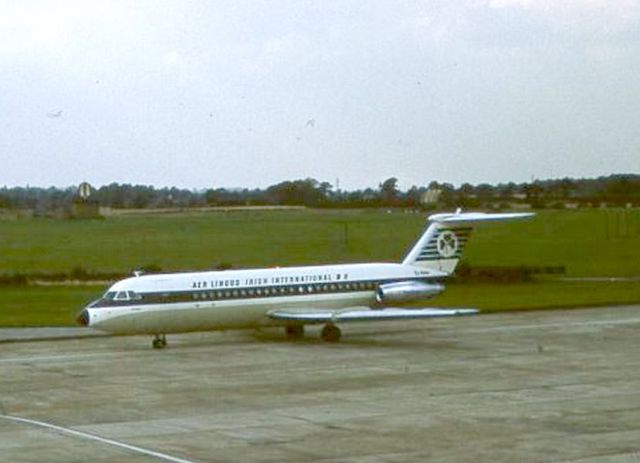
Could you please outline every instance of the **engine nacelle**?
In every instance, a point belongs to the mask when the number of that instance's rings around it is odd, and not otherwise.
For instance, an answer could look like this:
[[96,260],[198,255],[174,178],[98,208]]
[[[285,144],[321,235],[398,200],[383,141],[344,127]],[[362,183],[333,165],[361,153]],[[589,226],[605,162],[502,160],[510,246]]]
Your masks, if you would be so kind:
[[408,281],[404,282],[399,282],[380,285],[376,294],[376,299],[378,303],[394,303],[407,302],[412,300],[430,298],[440,293],[445,289],[444,285],[437,283],[427,283],[419,281]]

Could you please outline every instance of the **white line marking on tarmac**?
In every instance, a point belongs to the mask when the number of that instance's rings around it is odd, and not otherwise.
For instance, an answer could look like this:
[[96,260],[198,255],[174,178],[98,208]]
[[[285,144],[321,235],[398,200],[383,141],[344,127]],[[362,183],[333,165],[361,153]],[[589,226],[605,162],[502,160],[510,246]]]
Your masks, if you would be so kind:
[[15,416],[0,414],[0,418],[46,428],[90,440],[94,440],[103,443],[160,459],[174,463],[195,463],[193,461],[171,456],[163,453],[131,445],[95,435],[43,422]]

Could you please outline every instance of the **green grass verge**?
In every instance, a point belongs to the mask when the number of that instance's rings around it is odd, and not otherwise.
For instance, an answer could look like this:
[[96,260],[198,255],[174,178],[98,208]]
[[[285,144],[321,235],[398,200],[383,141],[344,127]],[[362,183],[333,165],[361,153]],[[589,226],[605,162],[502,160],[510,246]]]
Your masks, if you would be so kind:
[[591,276],[640,276],[640,210],[597,210],[540,211],[536,217],[527,221],[516,223],[499,223],[480,229],[471,239],[466,256],[467,260],[473,265],[519,265],[523,264],[535,266],[564,265],[567,269],[568,276],[584,277]]
[[[170,216],[120,217],[101,220],[69,220],[31,219],[0,222],[0,273],[67,272],[78,266],[97,272],[127,273],[133,269],[155,264],[166,270],[207,269],[225,261],[238,268],[245,267],[304,265],[344,262],[399,261],[421,232],[427,214],[408,214],[401,211],[390,213],[375,210],[357,211],[308,210],[304,211],[251,211]],[[640,275],[640,210],[578,210],[574,211],[542,211],[531,221],[488,225],[475,231],[467,248],[465,258],[471,265],[530,265],[534,266],[565,265],[570,276],[623,276]]]
[[487,284],[483,283],[453,284],[449,285],[444,293],[433,300],[434,306],[447,307],[470,307],[477,308],[484,312],[494,312],[512,310],[552,309],[561,308],[631,304],[640,303],[640,282],[626,281],[617,281],[609,282],[546,280],[542,279],[526,283],[504,284]]
[[7,327],[42,326],[73,326],[75,315],[90,301],[94,299],[104,291],[104,287],[88,286],[26,286],[22,287],[0,287],[0,326]]

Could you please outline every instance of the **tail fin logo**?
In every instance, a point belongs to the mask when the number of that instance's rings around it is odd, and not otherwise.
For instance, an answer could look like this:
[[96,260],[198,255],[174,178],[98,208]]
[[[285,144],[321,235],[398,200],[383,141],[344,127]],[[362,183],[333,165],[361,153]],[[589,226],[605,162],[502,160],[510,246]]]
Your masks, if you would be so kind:
[[445,258],[449,258],[455,255],[459,248],[459,241],[455,233],[449,230],[448,230],[441,233],[438,237],[436,243],[438,253],[441,257]]

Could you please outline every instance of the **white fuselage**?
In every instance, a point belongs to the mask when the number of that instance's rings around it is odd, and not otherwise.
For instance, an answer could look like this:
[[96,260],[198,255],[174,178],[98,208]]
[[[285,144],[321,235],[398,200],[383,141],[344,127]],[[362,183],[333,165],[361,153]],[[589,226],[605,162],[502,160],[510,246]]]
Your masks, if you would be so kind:
[[428,280],[443,276],[439,272],[409,265],[385,263],[373,263],[222,271],[145,275],[125,279],[113,284],[102,298],[89,305],[79,317],[82,324],[105,331],[125,334],[144,333],[153,334],[283,325],[283,322],[271,319],[266,315],[270,310],[281,309],[305,311],[377,306],[376,291],[380,284],[398,281]]

